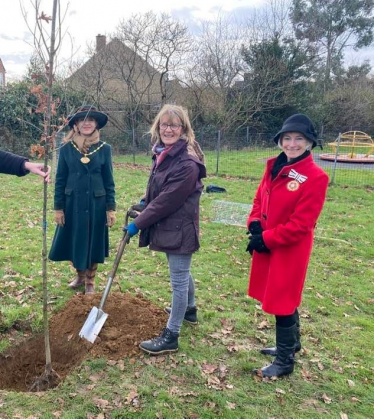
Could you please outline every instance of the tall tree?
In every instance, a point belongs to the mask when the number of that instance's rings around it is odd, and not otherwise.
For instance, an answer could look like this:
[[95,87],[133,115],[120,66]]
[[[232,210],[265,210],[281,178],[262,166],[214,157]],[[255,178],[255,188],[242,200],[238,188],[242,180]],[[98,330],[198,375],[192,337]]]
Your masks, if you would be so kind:
[[334,67],[340,68],[344,54],[344,50],[348,47],[352,47],[357,50],[363,47],[370,45],[373,41],[373,35],[374,23],[373,12],[374,4],[373,0],[293,0],[293,4],[291,12],[291,18],[297,39],[306,41],[315,47],[324,59],[324,63],[323,67],[324,73],[324,87],[325,91],[329,87],[332,73],[334,73]]
[[[201,23],[201,31],[195,37],[193,51],[184,69],[184,73],[181,78],[187,89],[186,95],[189,95],[189,107],[194,110],[195,117],[205,124],[209,120],[217,125],[222,129],[226,129],[233,125],[237,124],[237,105],[229,98],[229,94],[236,81],[243,77],[243,60],[241,54],[241,44],[243,37],[243,28],[236,22],[232,16],[226,17],[218,16],[216,20]],[[240,101],[242,96],[236,96],[236,102]]]
[[246,92],[246,111],[256,115],[256,119],[260,120],[267,125],[267,129],[271,129],[272,120],[277,126],[291,111],[304,110],[307,105],[307,94],[308,80],[313,73],[313,67],[314,57],[313,52],[306,49],[296,40],[292,38],[281,39],[275,34],[273,38],[263,40],[243,48],[243,58],[249,68],[245,75],[242,89]]

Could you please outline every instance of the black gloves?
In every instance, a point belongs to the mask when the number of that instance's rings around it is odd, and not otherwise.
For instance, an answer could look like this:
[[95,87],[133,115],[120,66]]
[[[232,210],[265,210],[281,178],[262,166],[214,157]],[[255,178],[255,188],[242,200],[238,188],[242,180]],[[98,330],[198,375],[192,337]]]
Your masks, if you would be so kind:
[[130,218],[134,219],[144,210],[145,206],[145,202],[142,198],[138,204],[135,204],[131,206],[128,212]]
[[260,235],[252,235],[246,250],[252,255],[253,255],[253,251],[255,251],[259,253],[270,253],[270,251],[266,246],[263,240],[262,235],[263,234],[258,234]]
[[252,235],[257,235],[262,234],[263,230],[260,221],[252,221],[249,225],[249,233]]
[[269,253],[270,251],[266,246],[263,239],[262,235],[263,229],[262,229],[260,221],[252,221],[249,226],[249,230],[248,234],[250,234],[249,241],[248,245],[246,249],[251,255],[253,255],[253,251],[255,251],[259,253]]

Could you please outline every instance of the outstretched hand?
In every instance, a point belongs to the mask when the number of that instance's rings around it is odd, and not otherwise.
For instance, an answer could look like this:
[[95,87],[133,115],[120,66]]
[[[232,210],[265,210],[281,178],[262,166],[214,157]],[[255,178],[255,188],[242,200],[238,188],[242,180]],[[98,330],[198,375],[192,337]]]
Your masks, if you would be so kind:
[[34,174],[41,176],[41,177],[45,179],[43,180],[48,183],[50,182],[50,178],[51,168],[50,166],[47,166],[47,171],[44,170],[44,163],[35,163],[27,161],[26,161],[24,165],[25,169],[29,171]]

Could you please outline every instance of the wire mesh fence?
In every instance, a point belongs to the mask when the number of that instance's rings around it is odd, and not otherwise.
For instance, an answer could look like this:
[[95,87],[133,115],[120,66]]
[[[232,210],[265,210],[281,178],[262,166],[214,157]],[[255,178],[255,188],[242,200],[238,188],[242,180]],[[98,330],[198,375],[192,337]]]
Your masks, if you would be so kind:
[[[274,132],[256,132],[253,128],[243,127],[226,132],[222,132],[211,125],[194,131],[206,157],[207,173],[213,176],[231,176],[258,180],[262,177],[266,162],[269,158],[277,156],[280,151],[272,140]],[[329,174],[331,182],[339,185],[356,186],[374,186],[374,140],[371,148],[367,148],[363,151],[358,148],[354,154],[363,155],[363,159],[339,159],[339,153],[343,152],[331,144],[339,137],[339,131],[326,131],[319,141],[323,149],[317,146],[313,151],[314,160]],[[128,162],[133,164],[150,165],[151,147],[150,137],[147,125],[142,125],[138,129],[118,131],[108,125],[101,133],[101,138],[111,144],[114,156],[120,156]],[[2,138],[0,147],[11,152],[28,156],[30,144],[35,143],[35,139],[26,139],[19,135],[12,135],[17,141],[7,142]],[[374,136],[374,127],[364,127],[368,134]],[[55,139],[61,144],[63,134],[61,138]],[[357,127],[344,127],[344,130]]]
[[[279,155],[280,149],[271,141],[275,133],[265,133],[255,132],[244,127],[239,130],[224,134],[220,131],[207,128],[195,131],[196,136],[206,157],[207,171],[208,175],[237,177],[261,180],[267,159]],[[339,137],[339,132],[325,132],[324,137],[318,140],[319,146],[313,149],[313,155],[315,162],[329,174],[331,182],[341,185],[354,186],[372,186],[374,182],[374,140],[372,149],[368,148],[364,153],[369,155],[363,159],[339,160],[340,149],[330,144]],[[118,136],[109,133],[105,134],[108,138],[108,142],[112,144],[115,155],[127,156],[129,162],[136,164],[150,164],[151,148],[150,138],[147,131],[138,130],[129,132],[118,142]],[[358,149],[356,154],[360,155],[362,150]]]

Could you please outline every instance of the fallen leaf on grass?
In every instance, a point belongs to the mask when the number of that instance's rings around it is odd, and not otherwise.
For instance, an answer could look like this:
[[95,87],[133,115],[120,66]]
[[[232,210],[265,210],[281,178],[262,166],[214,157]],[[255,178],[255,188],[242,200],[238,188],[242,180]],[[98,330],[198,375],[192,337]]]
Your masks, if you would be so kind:
[[270,323],[266,320],[262,321],[257,327],[257,329],[261,330],[264,329],[269,328],[271,327]]
[[354,387],[355,385],[354,381],[353,381],[349,379],[347,380],[349,387]]
[[139,405],[138,396],[139,396],[137,392],[137,391],[132,390],[134,391],[130,391],[126,397],[126,401],[125,404],[131,404],[135,406]]
[[321,398],[324,402],[326,404],[331,404],[332,400],[331,398],[330,398],[324,393]]
[[216,376],[212,376],[208,378],[208,385],[211,386],[219,386],[221,383],[219,379],[220,378],[214,377]]
[[279,388],[276,388],[275,391],[277,394],[285,394],[287,393],[283,390]]
[[214,373],[215,370],[217,370],[218,366],[213,364],[203,364],[202,369],[203,372],[207,374],[211,374]]
[[91,375],[89,378],[89,380],[93,382],[97,382],[101,380],[103,378],[99,375]]
[[233,403],[226,401],[227,407],[231,410],[235,410],[236,406],[236,403]]
[[94,398],[93,401],[95,404],[95,406],[100,408],[101,409],[102,409],[108,406],[109,405],[109,401],[104,399],[96,398]]
[[348,419],[348,415],[344,413],[341,412],[340,414],[340,418],[343,419]]

